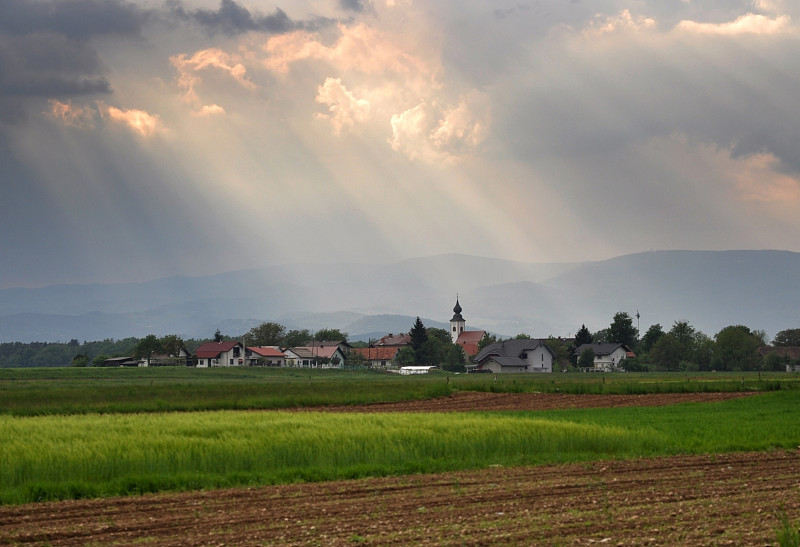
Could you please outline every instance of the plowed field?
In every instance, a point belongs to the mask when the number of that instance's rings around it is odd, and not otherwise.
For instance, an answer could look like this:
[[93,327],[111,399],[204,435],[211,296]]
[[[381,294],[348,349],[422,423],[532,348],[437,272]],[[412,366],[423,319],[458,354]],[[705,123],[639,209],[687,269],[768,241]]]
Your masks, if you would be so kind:
[[616,395],[529,393],[457,392],[449,396],[439,398],[395,403],[381,403],[357,406],[336,406],[307,409],[316,411],[363,412],[437,412],[460,411],[551,410],[557,409],[642,406],[659,406],[690,402],[713,402],[753,395],[753,392],[701,393],[676,393],[629,395]]
[[595,545],[774,545],[781,511],[795,519],[800,513],[800,451],[691,456],[634,461],[514,468],[491,467],[478,471],[186,493],[0,507],[0,545],[350,545],[362,543],[380,545],[528,545],[532,544]]

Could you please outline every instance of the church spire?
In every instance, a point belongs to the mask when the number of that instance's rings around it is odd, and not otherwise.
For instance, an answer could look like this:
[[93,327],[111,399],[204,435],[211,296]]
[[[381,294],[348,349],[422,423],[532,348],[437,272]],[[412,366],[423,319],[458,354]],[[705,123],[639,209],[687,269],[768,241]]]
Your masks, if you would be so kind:
[[451,339],[454,344],[460,335],[465,329],[465,324],[466,322],[461,314],[462,310],[459,302],[458,295],[455,306],[453,309],[454,315],[450,321],[451,331]]
[[458,296],[457,297],[457,298],[455,306],[453,310],[456,316],[461,317],[460,315],[462,311],[462,308],[459,303]]

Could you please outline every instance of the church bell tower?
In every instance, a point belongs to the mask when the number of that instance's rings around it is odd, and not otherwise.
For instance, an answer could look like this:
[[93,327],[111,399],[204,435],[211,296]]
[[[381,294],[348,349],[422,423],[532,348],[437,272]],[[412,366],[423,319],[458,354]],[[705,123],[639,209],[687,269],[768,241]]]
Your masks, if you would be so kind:
[[451,335],[451,340],[455,344],[459,336],[465,330],[465,326],[466,322],[461,314],[462,310],[457,297],[457,300],[454,308],[453,309],[454,315],[450,321]]

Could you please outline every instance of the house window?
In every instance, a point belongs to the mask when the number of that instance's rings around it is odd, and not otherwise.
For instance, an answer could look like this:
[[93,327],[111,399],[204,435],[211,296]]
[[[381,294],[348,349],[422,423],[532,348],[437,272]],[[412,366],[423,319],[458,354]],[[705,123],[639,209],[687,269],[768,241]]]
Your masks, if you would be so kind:
[[521,359],[527,359],[528,357],[527,353],[522,353],[520,356]]
[[234,364],[234,360],[231,358],[229,361],[229,365],[233,365]]

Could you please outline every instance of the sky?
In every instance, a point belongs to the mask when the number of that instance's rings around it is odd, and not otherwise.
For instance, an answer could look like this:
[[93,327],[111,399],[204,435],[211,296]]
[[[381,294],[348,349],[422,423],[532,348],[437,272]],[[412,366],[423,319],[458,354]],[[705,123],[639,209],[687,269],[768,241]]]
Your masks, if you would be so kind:
[[199,275],[285,263],[390,262],[445,252],[534,262],[599,260],[654,249],[800,249],[800,3],[788,0],[573,1],[297,0],[275,3],[258,0],[2,0],[0,12],[0,288],[76,283],[141,281],[174,275]]

